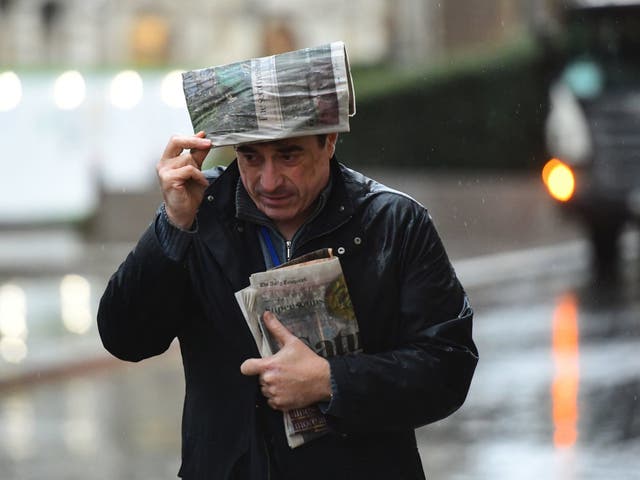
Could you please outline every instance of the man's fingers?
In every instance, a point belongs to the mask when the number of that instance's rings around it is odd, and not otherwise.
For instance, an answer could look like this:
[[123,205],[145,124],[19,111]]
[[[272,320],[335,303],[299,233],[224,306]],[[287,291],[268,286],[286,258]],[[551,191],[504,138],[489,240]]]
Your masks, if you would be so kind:
[[190,151],[190,155],[192,159],[192,161],[196,164],[198,168],[201,168],[202,164],[209,153],[210,149],[201,150],[197,149],[191,149]]
[[[204,161],[213,145],[209,141],[209,146],[204,149],[190,148],[190,154],[193,160],[200,169]],[[199,131],[201,132],[196,133],[196,137],[202,138],[206,140],[205,135],[207,134],[203,131]]]
[[286,343],[292,339],[297,339],[277,318],[271,311],[267,311],[263,314],[263,318],[265,325],[269,331],[280,347],[284,346]]
[[209,150],[212,145],[211,141],[205,137],[206,134],[202,131],[201,131],[194,135],[175,135],[171,137],[166,147],[162,158],[170,158],[178,156],[185,150]]
[[275,395],[275,391],[274,387],[267,385],[261,385],[260,389],[262,394],[265,398],[273,398]]
[[160,172],[160,177],[164,185],[165,184],[173,184],[174,188],[184,185],[188,181],[193,180],[205,188],[209,187],[209,183],[204,174],[198,169],[192,165],[186,165],[182,167],[171,169],[166,169]]
[[167,169],[175,169],[190,165],[196,168],[199,168],[193,157],[191,153],[185,152],[173,158],[164,159],[160,161],[157,167],[158,170]]
[[243,362],[240,367],[240,370],[243,375],[250,376],[259,375],[264,371],[263,360],[254,358],[253,359],[249,359]]
[[286,411],[286,410],[283,406],[283,404],[278,401],[277,400],[272,398],[268,398],[267,403],[273,410]]
[[[212,146],[211,141],[204,137],[204,132],[199,132],[195,135],[188,136],[176,135],[171,137],[163,154],[162,159],[165,160],[179,156],[184,150],[192,150],[192,155],[197,152],[197,159],[200,159],[201,164]],[[197,161],[195,157],[193,161]]]

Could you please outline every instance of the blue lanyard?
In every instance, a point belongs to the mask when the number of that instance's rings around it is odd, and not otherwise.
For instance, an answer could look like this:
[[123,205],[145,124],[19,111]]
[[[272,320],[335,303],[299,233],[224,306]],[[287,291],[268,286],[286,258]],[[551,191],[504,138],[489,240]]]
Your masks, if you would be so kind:
[[268,230],[266,226],[261,226],[260,229],[261,234],[264,241],[271,257],[272,262],[275,267],[280,266],[281,262],[274,246],[270,235]]

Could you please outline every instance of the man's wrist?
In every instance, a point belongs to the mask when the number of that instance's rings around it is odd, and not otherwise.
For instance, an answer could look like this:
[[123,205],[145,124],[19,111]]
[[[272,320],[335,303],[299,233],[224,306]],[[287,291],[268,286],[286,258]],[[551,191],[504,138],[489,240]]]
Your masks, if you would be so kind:
[[167,208],[166,203],[163,203],[161,207],[161,212],[166,218],[169,224],[175,228],[188,233],[194,233],[196,225],[196,220],[195,216],[191,219],[187,221],[178,221],[174,215]]
[[326,401],[319,402],[318,405],[322,413],[325,414],[335,415],[339,409],[339,393],[338,386],[336,382],[335,377],[333,373],[332,362],[326,360],[329,365],[329,389],[330,393]]
[[322,358],[324,364],[323,371],[322,380],[322,384],[321,401],[325,402],[329,402],[332,398],[333,394],[331,380],[331,371],[329,362],[324,358]]
[[160,244],[165,254],[171,259],[175,261],[181,261],[183,260],[190,245],[193,235],[198,231],[197,219],[193,224],[191,230],[185,230],[173,224],[166,212],[165,206],[163,203],[158,212],[155,225],[156,234]]

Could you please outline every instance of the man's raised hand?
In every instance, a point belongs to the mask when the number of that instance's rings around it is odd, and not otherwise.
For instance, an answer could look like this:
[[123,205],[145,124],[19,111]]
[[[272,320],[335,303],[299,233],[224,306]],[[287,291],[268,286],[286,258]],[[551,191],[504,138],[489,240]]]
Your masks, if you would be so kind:
[[165,204],[166,213],[173,224],[184,229],[189,229],[192,225],[205,191],[209,184],[200,168],[212,145],[210,140],[205,138],[205,132],[199,132],[195,135],[189,136],[172,136],[156,168]]
[[245,376],[258,375],[262,393],[267,399],[268,403],[273,409],[285,411],[295,408],[302,408],[330,398],[331,394],[330,377],[330,368],[327,360],[313,352],[309,347],[284,327],[272,312],[265,312],[263,317],[265,325],[281,348],[275,355],[260,359],[247,359],[241,366],[241,371]]

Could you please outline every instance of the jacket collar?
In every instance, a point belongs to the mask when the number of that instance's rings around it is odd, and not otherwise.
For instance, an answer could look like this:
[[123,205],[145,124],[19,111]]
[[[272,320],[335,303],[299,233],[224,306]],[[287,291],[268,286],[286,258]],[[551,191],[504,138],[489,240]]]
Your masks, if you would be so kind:
[[198,212],[198,221],[201,241],[221,268],[221,272],[227,277],[234,291],[238,291],[248,285],[249,274],[264,270],[265,266],[255,230],[252,225],[238,221],[235,217],[235,189],[239,176],[238,166],[234,161],[205,191],[203,201]]
[[354,212],[354,202],[350,191],[348,190],[343,168],[334,156],[331,160],[331,178],[332,186],[322,212],[313,219],[307,226],[302,237],[298,240],[298,246],[335,230],[349,220],[352,216]]

